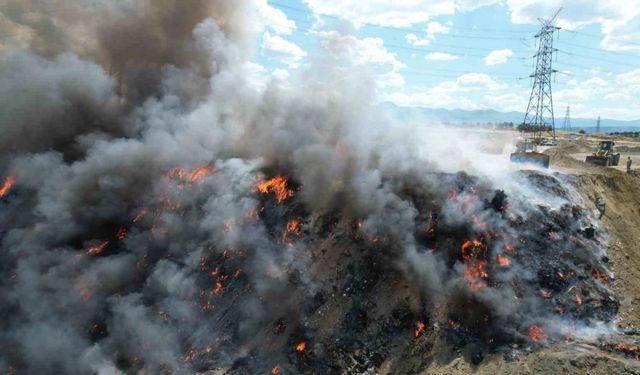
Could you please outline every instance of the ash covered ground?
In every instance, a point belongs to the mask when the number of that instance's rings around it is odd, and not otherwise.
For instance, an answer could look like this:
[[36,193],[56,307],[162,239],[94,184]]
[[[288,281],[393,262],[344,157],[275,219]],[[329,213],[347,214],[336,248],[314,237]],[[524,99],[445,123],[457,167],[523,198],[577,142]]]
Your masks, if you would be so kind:
[[[252,1],[107,2],[91,6],[81,1],[68,1],[53,14],[49,4],[9,1],[11,22],[2,26],[18,35],[0,60],[3,136],[0,140],[0,317],[0,367],[12,374],[190,374],[196,372],[239,374],[422,373],[459,358],[471,367],[486,364],[490,356],[512,364],[537,349],[578,342],[597,343],[614,334],[619,304],[609,285],[613,280],[606,252],[607,235],[566,176],[536,170],[516,171],[503,156],[481,153],[482,139],[465,137],[455,129],[394,123],[375,107],[368,73],[339,52],[348,46],[348,39],[332,38],[296,76],[265,77],[251,60],[256,27],[264,29],[260,3]],[[632,341],[603,340],[602,348],[633,358],[638,350]],[[168,21],[166,13],[182,15]]]

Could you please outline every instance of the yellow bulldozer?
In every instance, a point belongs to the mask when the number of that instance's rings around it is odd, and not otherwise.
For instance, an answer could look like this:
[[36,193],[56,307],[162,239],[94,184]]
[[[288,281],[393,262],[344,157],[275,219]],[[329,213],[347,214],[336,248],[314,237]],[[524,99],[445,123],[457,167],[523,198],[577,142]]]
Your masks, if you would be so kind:
[[587,163],[604,166],[615,166],[619,165],[620,153],[614,154],[614,150],[615,142],[611,141],[601,141],[599,145],[599,149],[591,155],[587,156],[585,162]]

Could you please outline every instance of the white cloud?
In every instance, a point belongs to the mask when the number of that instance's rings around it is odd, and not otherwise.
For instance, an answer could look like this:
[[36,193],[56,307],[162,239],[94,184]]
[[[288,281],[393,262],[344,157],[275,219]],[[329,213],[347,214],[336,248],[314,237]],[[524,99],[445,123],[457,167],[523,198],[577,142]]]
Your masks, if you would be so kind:
[[[487,5],[505,3],[509,8],[512,22],[522,24],[538,24],[538,17],[546,18],[552,15],[559,7],[563,7],[558,20],[558,25],[564,28],[574,29],[593,24],[600,24],[605,36],[600,44],[603,48],[615,50],[640,50],[640,1],[636,0],[470,0],[411,0],[407,1],[377,0],[368,1],[354,0],[303,0],[315,14],[337,16],[349,21],[358,26],[362,24],[373,24],[397,27],[409,27],[413,25],[428,22],[437,16],[453,15],[457,11],[465,12]],[[407,38],[421,45],[427,45],[429,39],[409,34]]]
[[407,66],[399,60],[395,54],[388,51],[384,46],[384,40],[381,38],[359,38],[353,35],[343,34],[337,31],[323,31],[317,33],[320,40],[320,45],[325,52],[327,52],[342,64],[347,64],[357,67],[367,67],[375,76],[377,86],[381,88],[392,86],[402,86],[405,82],[399,71]]
[[337,31],[324,31],[318,33],[321,45],[325,50],[330,52],[335,56],[342,57],[354,62],[357,65],[373,64],[374,65],[385,65],[389,66],[394,70],[398,70],[406,66],[398,59],[395,54],[388,51],[384,46],[384,40],[381,38],[358,38],[352,35],[344,34]]
[[448,53],[440,52],[433,52],[428,54],[425,57],[425,59],[433,61],[449,61],[456,60],[460,57]]
[[508,86],[506,84],[502,84],[496,81],[490,76],[486,74],[482,73],[467,73],[460,76],[456,79],[455,84],[456,89],[460,91],[483,90],[497,90],[506,88]]
[[450,28],[449,26],[442,24],[438,22],[433,21],[428,23],[427,30],[427,34],[429,38],[434,38],[436,34],[445,34],[449,32]]
[[419,38],[416,34],[412,33],[408,33],[405,37],[408,43],[409,43],[415,46],[426,46],[430,44],[431,43],[431,39],[425,38]]
[[259,0],[257,4],[257,11],[261,18],[263,23],[273,31],[278,34],[291,34],[296,28],[296,24],[294,21],[289,19],[283,11],[275,7],[270,6],[267,2],[267,0]]
[[407,0],[403,1],[393,0],[373,0],[369,1],[355,0],[303,0],[315,14],[337,16],[350,21],[357,26],[363,24],[373,24],[397,27],[408,27],[412,25],[430,21],[434,16],[452,15],[457,11],[469,11],[487,5],[499,3],[505,0]]
[[512,22],[522,24],[538,24],[537,17],[548,18],[560,7],[564,7],[559,15],[557,24],[563,28],[574,29],[593,24],[600,24],[604,35],[601,45],[604,49],[619,50],[628,50],[633,49],[640,50],[640,1],[634,0],[565,0],[554,2],[547,0],[507,0],[511,15]]
[[271,35],[268,31],[263,34],[262,48],[262,52],[267,56],[280,59],[286,64],[292,67],[296,67],[301,59],[305,57],[307,53],[294,43],[288,41],[277,35]]
[[509,49],[503,49],[499,50],[493,50],[486,56],[484,60],[486,65],[496,65],[503,64],[507,62],[509,57],[513,55],[513,52]]
[[437,34],[444,34],[449,33],[450,27],[435,21],[433,21],[428,23],[426,30],[426,37],[422,38],[418,37],[416,34],[412,33],[406,34],[405,38],[409,43],[415,46],[425,46],[430,44],[435,38]]
[[454,0],[437,0],[421,1],[417,0],[405,1],[377,0],[373,1],[351,0],[303,0],[315,14],[337,16],[350,21],[356,25],[367,24],[373,24],[397,27],[408,27],[412,25],[429,21],[434,16],[454,14],[456,6]]
[[522,112],[526,105],[529,96],[529,92],[525,90],[525,91],[505,93],[503,94],[490,94],[484,95],[484,100],[488,107],[497,110],[501,111],[505,111]]
[[[460,76],[452,81],[444,81],[429,89],[423,91],[410,93],[404,92],[396,92],[390,93],[384,96],[383,100],[392,102],[400,106],[418,106],[434,108],[445,108],[452,109],[457,108],[470,110],[491,108],[490,103],[495,104],[501,94],[500,90],[506,89],[507,85],[498,82],[488,75],[481,73],[468,73]],[[512,96],[509,100],[513,101],[515,100]]]

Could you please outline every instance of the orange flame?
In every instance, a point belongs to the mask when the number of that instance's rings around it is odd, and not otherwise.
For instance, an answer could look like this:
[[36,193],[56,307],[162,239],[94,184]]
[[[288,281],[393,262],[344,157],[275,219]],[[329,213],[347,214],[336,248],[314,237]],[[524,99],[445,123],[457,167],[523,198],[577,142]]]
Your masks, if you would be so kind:
[[547,336],[543,329],[536,325],[533,325],[529,327],[528,332],[530,338],[532,342],[544,342],[547,340]]
[[288,182],[288,178],[282,174],[271,179],[258,184],[257,187],[258,191],[263,194],[274,193],[276,196],[276,200],[278,204],[291,197],[294,195],[294,191],[287,187]]
[[124,227],[120,227],[122,228],[119,228],[117,234],[116,233],[116,238],[119,240],[124,240],[126,237],[127,231]]
[[291,237],[289,236],[298,236],[300,233],[300,219],[293,219],[287,222],[286,228],[283,234],[282,235],[282,241],[285,241]]
[[425,323],[421,321],[420,320],[417,324],[417,327],[414,333],[414,337],[417,338],[425,332]]
[[281,373],[281,367],[278,365],[274,365],[271,370],[271,374],[276,375]]
[[202,167],[200,167],[193,170],[190,175],[189,179],[189,183],[194,183],[205,177],[213,175],[214,172],[212,167],[206,166]]
[[448,321],[449,326],[453,328],[458,328],[460,326],[460,322],[458,320],[450,319]]
[[142,210],[132,219],[133,223],[135,223],[139,221],[143,217],[146,215],[146,210]]
[[593,268],[592,274],[595,279],[600,281],[605,284],[609,284],[609,278],[607,274],[603,272],[599,272],[598,270],[594,269]]
[[488,285],[480,278],[484,278],[489,277],[485,270],[486,262],[485,261],[481,261],[477,262],[468,264],[465,272],[465,276],[469,283],[471,290],[476,291],[486,287]]
[[299,352],[303,352],[305,350],[306,346],[306,342],[303,341],[303,342],[298,343],[296,346],[296,351]]
[[466,240],[461,246],[461,250],[463,262],[467,265],[465,272],[465,276],[469,283],[471,290],[476,291],[485,287],[488,285],[481,279],[489,277],[485,269],[486,267],[486,261],[482,260],[477,260],[478,252],[485,250],[482,242],[475,240]]
[[108,240],[101,243],[91,247],[88,249],[87,253],[92,254],[100,254],[106,247],[109,243],[109,241]]
[[15,182],[15,178],[12,176],[8,176],[5,180],[1,188],[0,189],[0,197],[2,197],[6,195],[9,191]]
[[235,223],[235,219],[231,218],[233,219],[229,219],[225,220],[224,224],[225,230],[226,232],[230,232],[233,228],[233,226]]
[[501,267],[506,268],[510,266],[511,262],[510,258],[503,254],[499,254],[498,257],[498,262]]
[[217,295],[221,293],[222,292],[224,288],[221,282],[220,281],[216,281],[216,286],[214,290],[213,288],[213,293]]
[[638,351],[640,350],[640,346],[635,345],[631,345],[621,342],[615,346],[615,349],[619,351],[634,352]]
[[298,219],[291,219],[287,224],[287,229],[286,227],[287,232],[292,233],[298,233],[299,231],[300,220]]
[[579,292],[576,292],[575,296],[576,300],[576,302],[580,305],[584,304],[583,303],[583,299]]

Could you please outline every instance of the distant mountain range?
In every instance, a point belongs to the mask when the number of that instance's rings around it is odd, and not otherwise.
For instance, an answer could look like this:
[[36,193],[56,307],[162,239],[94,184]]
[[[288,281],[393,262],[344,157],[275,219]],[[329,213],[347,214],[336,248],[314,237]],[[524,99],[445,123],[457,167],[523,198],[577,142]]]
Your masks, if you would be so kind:
[[[403,121],[432,122],[437,122],[447,124],[478,124],[511,122],[517,125],[523,121],[524,117],[524,113],[516,112],[503,112],[492,110],[472,110],[432,108],[416,107],[401,107],[389,102],[386,102],[380,105],[387,110],[394,118]],[[624,131],[640,131],[640,120],[623,121],[603,118],[601,121],[601,130],[605,132]],[[582,129],[588,132],[595,130],[597,119],[571,118],[571,129],[577,131]],[[564,111],[560,114],[556,113],[556,129],[561,129],[564,119]]]

